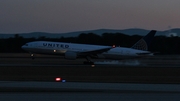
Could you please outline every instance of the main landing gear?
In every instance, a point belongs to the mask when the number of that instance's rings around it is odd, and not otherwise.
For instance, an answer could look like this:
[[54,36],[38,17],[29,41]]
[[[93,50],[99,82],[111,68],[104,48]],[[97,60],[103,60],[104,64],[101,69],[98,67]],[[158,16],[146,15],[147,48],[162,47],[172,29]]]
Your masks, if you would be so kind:
[[34,54],[31,53],[31,57],[33,61],[35,59]]
[[86,59],[88,61],[84,61],[84,64],[90,65],[94,65],[94,63],[95,62],[91,61],[90,57],[87,56]]

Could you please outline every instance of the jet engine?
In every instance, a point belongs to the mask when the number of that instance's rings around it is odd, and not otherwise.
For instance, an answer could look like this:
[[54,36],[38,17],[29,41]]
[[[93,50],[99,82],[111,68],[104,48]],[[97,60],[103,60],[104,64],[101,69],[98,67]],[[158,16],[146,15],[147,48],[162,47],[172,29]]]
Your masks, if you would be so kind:
[[73,52],[66,52],[65,55],[66,60],[67,59],[74,60],[77,58],[77,53]]

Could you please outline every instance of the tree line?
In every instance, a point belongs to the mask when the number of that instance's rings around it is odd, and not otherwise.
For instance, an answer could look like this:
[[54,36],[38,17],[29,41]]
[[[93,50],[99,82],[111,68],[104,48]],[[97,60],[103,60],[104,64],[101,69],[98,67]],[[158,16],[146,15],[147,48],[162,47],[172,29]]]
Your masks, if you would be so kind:
[[[64,38],[66,37],[54,38],[47,38],[44,36],[42,36],[38,38],[24,38],[21,36],[20,36],[17,34],[13,37],[5,39],[0,39],[0,45],[1,49],[0,52],[3,53],[16,53],[25,52],[25,51],[21,49],[21,46],[28,42],[35,41],[50,41],[59,42],[78,43],[86,44],[103,45],[110,45],[108,46],[114,45],[122,47],[130,47],[143,37],[144,36],[134,35],[132,36],[126,35],[122,33],[105,33],[101,35],[102,36],[92,33],[83,33],[76,37],[70,37]],[[180,54],[180,37],[173,37],[159,36],[155,36],[152,42],[150,48],[149,46],[149,51],[156,52],[157,52],[160,54]]]

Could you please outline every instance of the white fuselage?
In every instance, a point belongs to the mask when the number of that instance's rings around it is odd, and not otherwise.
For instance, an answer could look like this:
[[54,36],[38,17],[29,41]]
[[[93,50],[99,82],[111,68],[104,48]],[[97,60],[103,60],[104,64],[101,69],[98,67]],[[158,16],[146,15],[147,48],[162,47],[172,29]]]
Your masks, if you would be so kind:
[[[92,45],[84,44],[66,43],[60,42],[56,42],[40,41],[36,41],[34,42],[30,42],[22,46],[22,50],[23,49],[31,53],[47,54],[51,54],[64,55],[67,51],[70,52],[82,53],[83,52],[91,52],[91,51],[112,47],[110,46]],[[138,54],[153,55],[148,53],[151,53],[148,51],[138,50],[130,48],[118,47],[114,47],[116,48],[112,48],[107,51],[97,54],[98,59],[99,58],[116,59],[121,59],[127,57],[132,57],[143,56]]]

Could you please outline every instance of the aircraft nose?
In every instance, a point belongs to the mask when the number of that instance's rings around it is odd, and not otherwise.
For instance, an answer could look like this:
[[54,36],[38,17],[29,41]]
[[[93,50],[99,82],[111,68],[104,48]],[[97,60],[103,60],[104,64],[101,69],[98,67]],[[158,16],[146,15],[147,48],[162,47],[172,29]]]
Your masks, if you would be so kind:
[[23,46],[25,45],[21,46],[21,50],[22,49],[26,48]]
[[21,45],[21,49],[25,49],[26,47],[24,44],[22,47]]

